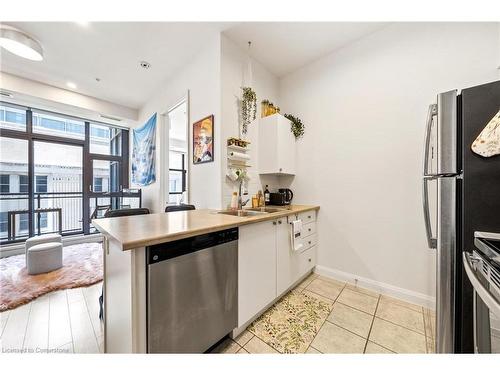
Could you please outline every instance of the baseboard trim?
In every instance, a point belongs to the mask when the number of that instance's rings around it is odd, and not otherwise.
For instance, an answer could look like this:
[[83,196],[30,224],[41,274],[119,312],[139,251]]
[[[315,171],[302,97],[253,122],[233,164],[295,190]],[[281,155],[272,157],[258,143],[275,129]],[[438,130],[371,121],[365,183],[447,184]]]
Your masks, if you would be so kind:
[[323,266],[317,265],[314,271],[316,273],[323,276],[354,284],[362,288],[365,288],[392,297],[403,300],[407,302],[435,310],[435,298],[431,296],[398,287],[385,283],[373,280],[363,277],[342,271]]

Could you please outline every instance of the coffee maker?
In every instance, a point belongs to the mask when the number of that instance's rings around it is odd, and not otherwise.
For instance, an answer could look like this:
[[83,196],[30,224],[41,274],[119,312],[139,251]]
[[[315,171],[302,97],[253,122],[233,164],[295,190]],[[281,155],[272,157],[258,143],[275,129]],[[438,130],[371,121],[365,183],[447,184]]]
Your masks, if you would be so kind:
[[273,205],[283,206],[286,205],[290,205],[293,198],[293,192],[289,189],[285,188],[281,188],[275,193],[270,193],[270,204]]

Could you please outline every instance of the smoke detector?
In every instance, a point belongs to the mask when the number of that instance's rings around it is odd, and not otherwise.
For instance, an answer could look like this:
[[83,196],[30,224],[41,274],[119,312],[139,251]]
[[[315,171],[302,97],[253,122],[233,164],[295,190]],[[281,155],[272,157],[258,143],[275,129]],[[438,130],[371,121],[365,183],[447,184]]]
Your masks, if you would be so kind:
[[146,61],[142,61],[141,60],[140,65],[143,69],[149,69],[151,66],[151,64]]

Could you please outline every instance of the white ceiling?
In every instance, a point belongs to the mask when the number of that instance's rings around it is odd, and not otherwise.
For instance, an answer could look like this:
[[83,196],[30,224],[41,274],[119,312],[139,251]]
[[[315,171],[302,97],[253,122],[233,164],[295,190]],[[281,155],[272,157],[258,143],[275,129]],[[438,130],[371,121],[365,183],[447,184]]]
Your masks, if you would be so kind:
[[[148,99],[167,77],[173,74],[195,54],[211,36],[227,27],[230,23],[177,23],[155,22],[93,22],[84,25],[72,22],[14,22],[7,24],[18,28],[28,33],[42,44],[45,56],[43,61],[35,62],[20,58],[2,49],[0,57],[0,69],[5,72],[58,87],[71,90],[66,85],[67,80],[74,83],[78,86],[73,91],[133,108],[138,108]],[[152,65],[148,70],[141,68],[138,63],[144,59]],[[95,78],[102,79],[98,83]]]
[[[190,23],[144,22],[92,22],[84,25],[73,22],[14,22],[7,24],[23,30],[39,41],[43,46],[45,58],[40,63],[23,59],[2,49],[0,53],[0,70],[12,74],[108,101],[135,109],[139,108],[149,99],[165,80],[189,61],[210,37],[221,31],[243,48],[247,48],[247,41],[252,40],[251,55],[265,65],[271,72],[280,77],[384,26],[384,23],[276,23],[260,23],[256,22],[240,23],[208,23],[194,22]],[[152,68],[145,70],[138,65],[143,60],[149,62]],[[65,84],[69,81],[75,83],[77,89],[71,89]],[[102,79],[97,83],[96,78]]]
[[225,35],[243,48],[247,48],[248,41],[253,42],[250,51],[251,56],[268,68],[276,76],[281,77],[346,45],[387,25],[387,23],[353,22],[272,22],[268,23],[251,22],[239,24],[224,31]]

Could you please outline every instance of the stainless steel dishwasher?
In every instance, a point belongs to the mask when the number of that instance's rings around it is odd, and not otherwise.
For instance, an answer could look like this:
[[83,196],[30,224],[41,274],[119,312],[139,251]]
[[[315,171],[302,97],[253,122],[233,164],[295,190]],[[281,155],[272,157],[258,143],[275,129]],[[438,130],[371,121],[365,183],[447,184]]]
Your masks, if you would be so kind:
[[226,230],[192,237],[159,245],[147,247],[147,345],[149,353],[203,353],[237,326],[238,304],[238,227]]

